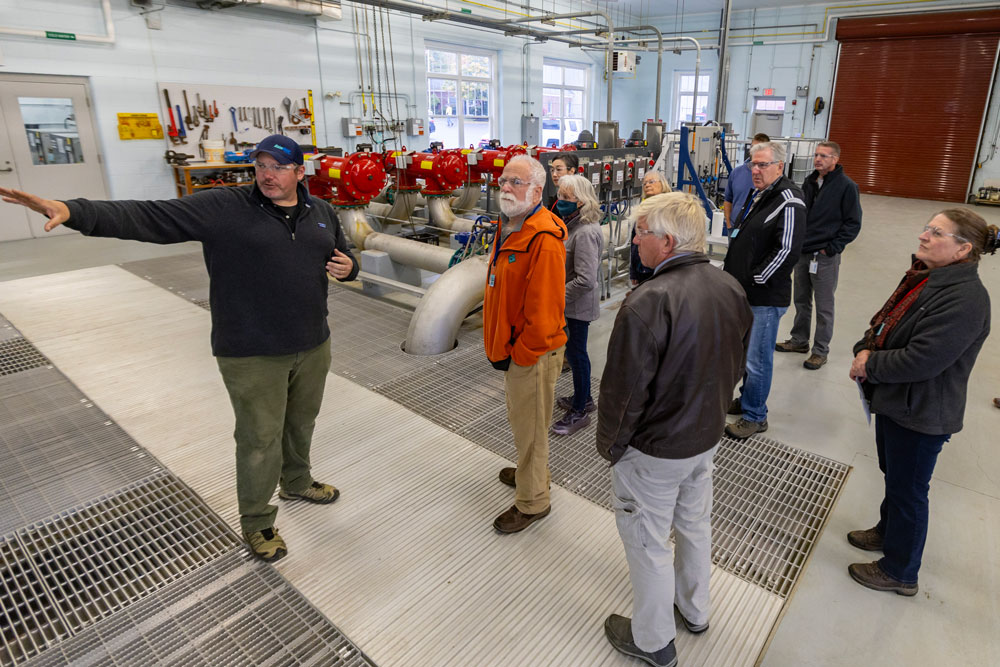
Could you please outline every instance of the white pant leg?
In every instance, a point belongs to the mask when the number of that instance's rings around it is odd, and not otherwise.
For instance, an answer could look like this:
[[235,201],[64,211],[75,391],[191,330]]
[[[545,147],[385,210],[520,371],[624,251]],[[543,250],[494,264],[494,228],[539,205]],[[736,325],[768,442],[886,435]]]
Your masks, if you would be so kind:
[[716,448],[691,459],[695,464],[689,476],[681,483],[674,514],[674,531],[676,552],[674,566],[676,585],[674,601],[684,618],[694,625],[701,625],[708,622],[709,612],[709,583],[711,567],[711,515],[713,495],[712,476],[714,468],[713,460]]
[[[711,505],[711,462],[714,449],[692,458],[677,460],[656,458],[629,447],[624,456],[612,467],[613,503],[619,532],[625,548],[633,594],[632,632],[636,646],[645,651],[657,651],[671,642],[676,635],[673,612],[675,568],[680,578],[685,599],[698,600],[696,618],[686,617],[694,623],[703,614],[707,621],[708,574],[710,570],[710,525],[700,526],[708,523]],[[675,515],[675,504],[683,515],[685,537],[678,544],[685,552],[675,565],[669,538]],[[705,563],[685,563],[680,560],[693,557],[703,559]],[[702,545],[702,535],[708,535],[707,551]],[[703,521],[701,508],[705,508]]]

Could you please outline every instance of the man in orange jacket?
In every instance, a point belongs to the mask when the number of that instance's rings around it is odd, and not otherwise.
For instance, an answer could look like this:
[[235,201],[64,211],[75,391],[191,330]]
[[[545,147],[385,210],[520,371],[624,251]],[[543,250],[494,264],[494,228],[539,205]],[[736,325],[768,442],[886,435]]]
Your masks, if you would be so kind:
[[546,175],[541,163],[529,156],[521,155],[509,160],[499,181],[501,212],[499,234],[491,256],[484,303],[484,340],[487,357],[496,369],[505,371],[505,391],[508,416],[517,453],[517,468],[503,468],[499,475],[500,481],[516,488],[515,504],[496,518],[493,526],[501,533],[519,532],[550,513],[548,458],[548,432],[552,416],[556,380],[560,374],[566,340],[564,315],[565,293],[565,240],[568,231],[562,221],[540,205]]

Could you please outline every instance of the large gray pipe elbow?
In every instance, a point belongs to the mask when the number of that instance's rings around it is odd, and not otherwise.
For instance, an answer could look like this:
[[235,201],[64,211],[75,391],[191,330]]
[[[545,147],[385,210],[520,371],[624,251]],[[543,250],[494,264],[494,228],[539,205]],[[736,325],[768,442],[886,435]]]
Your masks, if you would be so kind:
[[477,256],[466,260],[447,270],[430,288],[420,301],[410,323],[405,343],[405,352],[417,355],[437,355],[453,349],[458,331],[463,320],[484,298],[487,264],[486,258]]

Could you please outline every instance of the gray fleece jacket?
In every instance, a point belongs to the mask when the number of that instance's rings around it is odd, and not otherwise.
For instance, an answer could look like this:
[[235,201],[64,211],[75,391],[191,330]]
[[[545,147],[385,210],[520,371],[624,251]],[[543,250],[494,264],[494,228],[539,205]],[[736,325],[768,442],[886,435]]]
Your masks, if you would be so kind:
[[569,233],[566,243],[566,282],[565,317],[588,322],[598,319],[599,313],[600,290],[598,277],[601,251],[603,246],[603,237],[600,224],[584,222],[577,213],[565,220]]

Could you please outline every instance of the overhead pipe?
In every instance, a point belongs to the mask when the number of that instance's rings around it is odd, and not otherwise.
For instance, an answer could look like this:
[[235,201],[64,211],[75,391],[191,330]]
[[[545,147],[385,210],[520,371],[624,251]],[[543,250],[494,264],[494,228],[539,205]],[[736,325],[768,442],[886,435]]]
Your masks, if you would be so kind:
[[724,121],[725,111],[726,86],[729,78],[722,75],[722,71],[724,67],[726,55],[726,46],[730,30],[731,6],[731,0],[724,0],[722,14],[718,59],[719,67],[719,75],[717,83],[717,91],[715,107],[715,118],[720,124]]
[[[73,41],[106,44],[114,44],[116,40],[115,37],[115,30],[112,18],[110,0],[101,0],[101,7],[104,19],[105,35],[80,34],[76,33],[73,37]],[[29,37],[48,38],[50,31],[0,27],[0,34],[14,35],[18,36]]]
[[662,33],[657,27],[650,25],[638,25],[619,28],[619,32],[632,32],[643,29],[646,30],[651,30],[655,32],[658,40],[656,86],[654,120],[659,121],[660,117],[659,111],[660,106],[662,66],[663,46],[663,37]]
[[462,322],[475,307],[483,300],[488,266],[485,257],[478,256],[463,261],[449,269],[434,282],[420,301],[410,322],[404,347],[405,352],[417,355],[430,355],[441,354],[455,348],[457,335]]

